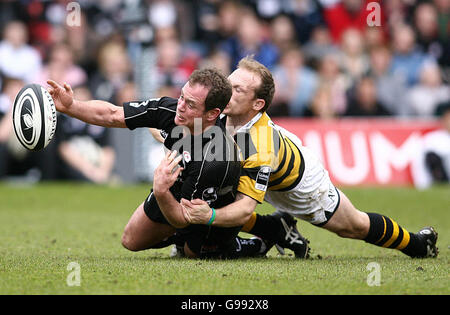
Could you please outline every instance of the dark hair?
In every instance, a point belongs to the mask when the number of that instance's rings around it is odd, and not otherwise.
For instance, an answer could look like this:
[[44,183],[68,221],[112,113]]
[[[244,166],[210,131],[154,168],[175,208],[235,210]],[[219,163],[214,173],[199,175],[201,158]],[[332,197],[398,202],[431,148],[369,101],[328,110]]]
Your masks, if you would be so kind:
[[205,100],[205,111],[207,111],[215,108],[219,108],[221,112],[222,112],[229,102],[231,98],[232,94],[232,89],[231,84],[227,78],[218,70],[213,68],[204,68],[206,69],[196,70],[190,75],[189,81],[190,85],[199,84],[209,89],[209,91]]
[[239,61],[238,68],[241,68],[247,70],[256,74],[260,77],[261,83],[259,87],[255,91],[255,97],[264,100],[265,104],[261,111],[262,112],[266,111],[272,102],[275,90],[275,86],[273,77],[270,71],[264,65],[257,61],[251,56],[247,56]]
[[435,115],[441,117],[439,116],[443,116],[446,112],[450,111],[450,101],[445,102],[439,103],[435,110]]

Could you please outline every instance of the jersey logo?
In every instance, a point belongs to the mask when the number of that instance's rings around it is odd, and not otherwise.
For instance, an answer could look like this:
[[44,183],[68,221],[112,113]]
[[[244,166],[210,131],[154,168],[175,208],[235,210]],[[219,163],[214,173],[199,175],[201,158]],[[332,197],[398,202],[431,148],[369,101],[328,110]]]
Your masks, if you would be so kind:
[[334,200],[335,194],[335,190],[331,188],[330,188],[328,192],[328,196],[333,202]]
[[218,196],[217,195],[217,190],[215,187],[212,187],[205,189],[202,194],[202,200],[206,201],[209,205],[213,202],[217,200]]
[[257,174],[255,184],[255,188],[262,191],[266,191],[268,186],[269,179],[271,171],[271,168],[268,166],[265,166],[261,167]]
[[183,151],[183,159],[185,163],[189,163],[191,160],[191,156],[189,152],[187,151]]
[[163,139],[166,139],[168,135],[168,133],[166,131],[162,130],[160,130],[160,134]]
[[148,106],[146,105],[150,102],[158,101],[161,99],[159,98],[154,98],[141,102],[131,102],[128,104],[129,106],[137,108],[143,106]]

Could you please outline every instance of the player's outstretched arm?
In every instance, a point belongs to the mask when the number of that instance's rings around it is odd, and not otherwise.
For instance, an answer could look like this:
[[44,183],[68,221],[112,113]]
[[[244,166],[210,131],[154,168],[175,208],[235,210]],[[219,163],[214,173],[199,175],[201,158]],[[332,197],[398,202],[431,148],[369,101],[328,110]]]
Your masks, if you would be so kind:
[[[249,220],[257,205],[257,201],[250,197],[244,194],[238,193],[234,202],[222,208],[216,209],[216,217],[212,223],[214,226],[231,227],[243,225]],[[181,199],[181,204],[183,207],[183,213],[187,221],[192,224],[207,224],[211,218],[212,210],[206,202],[200,199],[195,199],[191,201],[185,199]]]
[[79,101],[74,99],[72,88],[66,83],[62,86],[52,80],[48,80],[47,82],[49,86],[47,89],[54,101],[56,109],[60,112],[83,121],[87,123],[107,127],[126,128],[124,113],[123,108],[102,100]]

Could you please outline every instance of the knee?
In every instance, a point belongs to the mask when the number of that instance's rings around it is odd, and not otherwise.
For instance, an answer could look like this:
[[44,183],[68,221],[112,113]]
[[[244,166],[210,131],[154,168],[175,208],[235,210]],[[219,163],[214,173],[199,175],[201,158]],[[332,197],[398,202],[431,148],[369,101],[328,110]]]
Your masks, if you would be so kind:
[[343,238],[358,239],[364,239],[367,235],[369,230],[370,224],[368,216],[363,212],[356,210],[349,215],[333,218],[327,225],[323,226],[328,230]]
[[185,243],[184,246],[184,251],[185,257],[193,259],[198,257],[189,247],[187,243]]
[[340,228],[335,231],[335,233],[339,236],[344,238],[357,239],[364,239],[367,235],[369,227],[369,226],[364,218],[360,217],[355,217],[350,220],[344,225]]
[[132,233],[128,227],[127,225],[122,235],[121,242],[122,246],[126,249],[134,252],[139,251],[142,249],[138,247],[133,237]]

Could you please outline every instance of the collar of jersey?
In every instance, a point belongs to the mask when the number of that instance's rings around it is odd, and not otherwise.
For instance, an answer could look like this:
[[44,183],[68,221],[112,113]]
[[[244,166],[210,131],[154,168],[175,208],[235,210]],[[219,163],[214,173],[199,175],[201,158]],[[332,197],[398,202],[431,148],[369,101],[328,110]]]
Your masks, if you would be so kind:
[[248,122],[243,126],[236,131],[237,133],[244,132],[248,131],[262,116],[263,114],[262,112],[258,112],[258,114],[256,115]]

